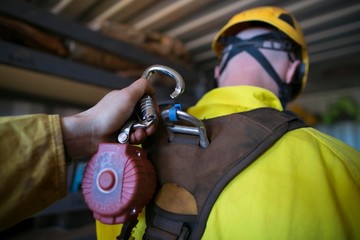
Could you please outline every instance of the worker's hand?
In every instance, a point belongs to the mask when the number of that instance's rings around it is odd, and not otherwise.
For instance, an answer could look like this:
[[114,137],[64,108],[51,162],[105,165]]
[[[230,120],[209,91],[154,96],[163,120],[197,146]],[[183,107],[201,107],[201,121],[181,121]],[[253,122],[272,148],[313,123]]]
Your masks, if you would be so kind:
[[[84,156],[89,156],[95,154],[98,148],[98,144],[102,142],[117,142],[117,136],[120,129],[131,116],[137,103],[143,95],[154,95],[154,89],[149,85],[149,81],[145,79],[139,79],[128,87],[121,90],[115,90],[109,93],[103,98],[93,107],[85,111],[75,115],[61,118],[63,137],[66,149],[71,158],[76,158]],[[153,125],[146,129],[138,129],[130,135],[130,143],[136,144],[141,143],[144,139],[155,131],[156,127],[157,126]]]

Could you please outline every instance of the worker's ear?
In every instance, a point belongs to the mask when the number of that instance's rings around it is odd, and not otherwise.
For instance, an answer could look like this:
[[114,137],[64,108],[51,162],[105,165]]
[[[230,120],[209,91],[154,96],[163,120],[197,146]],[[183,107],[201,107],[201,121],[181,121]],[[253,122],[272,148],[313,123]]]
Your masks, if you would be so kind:
[[288,84],[290,84],[294,78],[297,73],[297,71],[300,66],[300,60],[294,60],[296,61],[292,62],[288,68],[287,72],[286,73],[286,77],[285,82]]

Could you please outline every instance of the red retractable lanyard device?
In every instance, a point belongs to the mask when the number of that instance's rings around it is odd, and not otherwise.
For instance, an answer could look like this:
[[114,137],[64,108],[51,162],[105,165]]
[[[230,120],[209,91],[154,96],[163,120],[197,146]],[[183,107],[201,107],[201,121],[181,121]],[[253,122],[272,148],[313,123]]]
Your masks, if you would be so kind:
[[147,158],[145,150],[129,144],[107,143],[99,144],[98,152],[92,158],[85,169],[82,184],[82,189],[85,200],[88,206],[93,213],[94,218],[105,224],[117,224],[136,219],[138,215],[151,198],[154,192],[156,183],[156,175],[153,167]]
[[[152,100],[150,96],[144,96],[139,102],[140,112],[138,121],[130,120],[124,125],[118,137],[119,143],[103,143],[99,145],[98,151],[92,158],[88,164],[84,172],[82,184],[82,191],[86,202],[88,206],[93,213],[94,218],[105,224],[118,224],[136,220],[138,215],[154,194],[156,186],[156,174],[152,165],[148,159],[145,150],[141,148],[127,143],[132,129],[142,128],[146,128],[157,121],[157,117],[155,111]],[[142,77],[148,79],[155,72],[161,72],[176,80],[176,87],[174,92],[170,96],[175,98],[184,91],[185,86],[182,77],[174,70],[165,66],[159,65],[154,65],[145,70]]]

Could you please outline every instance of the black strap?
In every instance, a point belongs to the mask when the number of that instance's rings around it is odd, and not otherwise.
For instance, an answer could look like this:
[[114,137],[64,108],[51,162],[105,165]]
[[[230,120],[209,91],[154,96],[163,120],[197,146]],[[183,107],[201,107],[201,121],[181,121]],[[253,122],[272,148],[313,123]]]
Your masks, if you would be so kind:
[[144,240],[187,240],[192,230],[192,225],[196,222],[197,216],[195,215],[184,215],[172,213],[165,210],[159,207],[155,203],[151,203],[149,209],[153,212],[147,212],[147,222],[153,224],[147,226],[143,239]]
[[[253,38],[244,40],[237,38],[233,36],[227,36],[220,39],[223,44],[227,45],[223,52],[223,58],[220,67],[220,74],[222,73],[228,63],[233,57],[242,52],[245,51],[255,58],[262,66],[275,82],[279,88],[279,98],[284,108],[291,98],[289,88],[290,86],[282,81],[280,77],[267,59],[258,49],[261,48],[288,52],[295,51],[295,46],[285,35],[280,32],[272,32],[265,34],[253,37]],[[269,47],[264,45],[266,41],[270,43]],[[275,40],[276,46],[274,43]]]
[[255,58],[272,78],[276,83],[279,88],[279,98],[283,106],[286,106],[287,103],[290,99],[290,95],[288,89],[288,85],[283,82],[280,77],[275,70],[268,60],[258,49],[253,46],[250,46],[246,48],[246,52],[247,52]]
[[128,221],[127,221],[124,223],[119,236],[117,236],[116,240],[126,240],[130,239],[133,228],[135,227],[138,222],[138,220],[136,219]]

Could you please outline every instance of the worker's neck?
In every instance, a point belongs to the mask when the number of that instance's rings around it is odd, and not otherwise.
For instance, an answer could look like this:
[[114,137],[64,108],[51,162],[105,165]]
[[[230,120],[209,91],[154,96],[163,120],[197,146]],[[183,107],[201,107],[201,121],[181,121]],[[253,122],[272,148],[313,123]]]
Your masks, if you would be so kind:
[[267,74],[262,71],[256,70],[258,71],[249,71],[248,67],[243,69],[239,69],[235,71],[230,72],[224,71],[219,78],[218,83],[218,87],[237,86],[241,85],[254,86],[264,88],[271,91],[275,94],[277,95],[278,93],[278,88],[276,84]]

